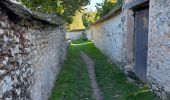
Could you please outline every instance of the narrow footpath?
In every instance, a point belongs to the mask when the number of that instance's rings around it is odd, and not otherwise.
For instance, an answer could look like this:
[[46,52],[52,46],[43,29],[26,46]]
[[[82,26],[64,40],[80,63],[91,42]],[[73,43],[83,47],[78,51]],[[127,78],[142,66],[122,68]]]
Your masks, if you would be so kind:
[[94,61],[83,52],[81,50],[81,55],[87,67],[90,80],[91,80],[91,85],[93,92],[93,96],[94,96],[96,100],[103,100],[103,98],[101,94],[102,94],[100,90],[96,81],[95,72],[94,65]]
[[142,86],[137,85],[135,81],[129,81],[127,76],[122,72],[118,66],[112,63],[110,59],[103,54],[102,53],[99,49],[97,49],[91,41],[77,40],[78,41],[73,41],[68,50],[68,55],[67,59],[62,67],[59,75],[57,76],[51,96],[48,100],[159,100],[161,99],[157,98],[155,94],[151,92],[149,88],[146,85]]

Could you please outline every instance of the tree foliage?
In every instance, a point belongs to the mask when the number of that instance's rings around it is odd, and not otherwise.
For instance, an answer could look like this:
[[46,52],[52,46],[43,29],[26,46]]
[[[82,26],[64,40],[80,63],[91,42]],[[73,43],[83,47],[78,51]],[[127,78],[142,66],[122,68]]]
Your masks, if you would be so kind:
[[91,24],[95,22],[97,20],[96,16],[96,12],[90,11],[86,12],[84,12],[82,17],[83,23],[86,28],[90,28]]
[[122,5],[123,4],[123,0],[104,0],[104,2],[103,3],[99,3],[96,5],[97,13],[97,17],[101,17],[109,13],[113,8],[119,6],[117,5]]
[[36,11],[44,13],[56,13],[63,17],[69,22],[71,22],[72,16],[74,16],[75,15],[77,11],[81,11],[81,9],[82,7],[87,5],[87,3],[88,5],[90,0],[16,0],[20,2],[21,2],[27,7],[34,11]]
[[69,30],[80,29],[84,29],[85,28],[82,21],[82,12],[77,12],[75,16],[73,16],[73,19],[72,24],[68,25],[67,28]]

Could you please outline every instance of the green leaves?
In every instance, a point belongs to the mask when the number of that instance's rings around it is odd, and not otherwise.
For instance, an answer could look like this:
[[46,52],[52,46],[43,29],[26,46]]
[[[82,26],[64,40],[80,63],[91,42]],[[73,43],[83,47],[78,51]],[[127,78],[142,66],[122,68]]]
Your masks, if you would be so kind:
[[115,7],[117,7],[117,6],[122,4],[123,2],[123,0],[105,0],[103,3],[99,4],[96,5],[97,12],[97,16],[100,17],[101,17],[107,14]]
[[80,29],[84,29],[85,28],[82,21],[82,12],[77,12],[77,14],[71,18],[73,18],[72,24],[70,24],[67,26],[67,30],[73,30]]
[[45,13],[56,13],[65,18],[68,22],[69,23],[71,23],[72,19],[71,17],[75,15],[77,11],[80,11],[82,7],[87,5],[88,3],[89,5],[90,0],[18,0],[16,1],[22,2],[25,6],[34,11]]
[[96,12],[87,12],[83,13],[82,19],[83,21],[83,23],[86,28],[90,28],[91,24],[95,22],[97,20],[96,16]]

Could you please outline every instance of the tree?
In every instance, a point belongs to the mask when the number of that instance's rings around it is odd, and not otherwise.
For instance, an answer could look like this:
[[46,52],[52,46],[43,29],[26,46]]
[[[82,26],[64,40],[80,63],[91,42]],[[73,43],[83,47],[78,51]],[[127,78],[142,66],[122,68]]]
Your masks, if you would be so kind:
[[86,28],[90,28],[91,24],[95,22],[97,20],[96,16],[96,12],[90,11],[86,11],[88,12],[84,12],[82,17],[83,23]]
[[34,11],[45,13],[56,13],[65,18],[68,22],[69,23],[71,23],[72,19],[73,18],[71,17],[75,15],[77,11],[81,11],[82,7],[87,5],[88,3],[89,5],[90,0],[17,0],[17,1],[21,2],[28,8]]
[[69,30],[80,29],[84,29],[85,28],[82,21],[82,12],[77,12],[77,13],[74,17],[73,15],[73,19],[72,24],[68,25],[67,28]]
[[119,6],[117,5],[122,5],[123,4],[123,0],[106,0],[102,3],[100,3],[96,5],[97,13],[96,17],[97,15],[97,17],[101,17],[109,13],[113,8]]

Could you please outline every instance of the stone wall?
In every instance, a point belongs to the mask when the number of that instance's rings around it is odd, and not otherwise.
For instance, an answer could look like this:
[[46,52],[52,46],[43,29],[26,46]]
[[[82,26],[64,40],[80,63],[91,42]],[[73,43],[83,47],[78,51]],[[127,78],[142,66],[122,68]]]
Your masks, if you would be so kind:
[[[131,76],[135,74],[135,60],[134,55],[135,57],[134,53],[135,55],[134,51],[135,53],[134,46],[135,37],[134,33],[135,35],[134,30],[135,29],[134,26],[135,28],[134,23],[134,13],[132,9],[125,9],[123,5],[122,16],[122,34],[124,38],[123,40],[122,55],[125,55],[122,58],[122,62],[124,65],[123,69],[124,69],[125,74],[128,74],[126,75]],[[133,0],[127,0],[124,2],[126,2],[125,4]]]
[[166,95],[168,97],[167,100],[169,100],[170,98],[170,0],[150,0],[150,19],[149,24],[150,22],[149,29],[149,41],[148,46],[149,44],[148,53],[148,80],[154,90],[155,90],[164,100]]
[[[169,100],[170,96],[170,76],[170,66],[169,68],[170,62],[170,42],[169,44],[170,38],[170,20],[169,22],[170,16],[170,10],[169,12],[170,6],[170,1],[168,0],[150,0],[149,17],[149,28],[148,45],[147,72],[147,78],[149,86],[151,86],[152,90],[158,94],[163,100]],[[133,9],[129,9],[123,8],[122,17],[123,30],[123,34],[126,38],[124,39],[123,46],[123,52],[124,56],[123,61],[128,65],[125,68],[134,70],[135,65],[134,67],[135,60],[133,57],[134,49],[133,51],[134,35],[134,14]],[[125,3],[131,3],[136,0],[126,0]],[[138,2],[144,1],[148,1],[146,0],[142,0]]]
[[86,37],[88,40],[92,40],[93,38],[93,29],[92,28],[87,30],[86,29],[85,35],[86,33]]
[[[147,69],[147,78],[149,86],[151,86],[152,90],[158,94],[163,100],[169,100],[170,96],[170,19],[170,1],[168,0],[148,0],[150,2],[149,21],[149,25],[148,48]],[[124,67],[123,66],[124,71],[128,74],[130,73],[130,74],[135,72],[134,67],[135,69],[134,48],[134,27],[135,29],[134,22],[134,12],[132,8],[140,5],[147,2],[147,0],[138,0],[140,1],[134,0],[125,0],[125,4],[123,6],[121,14],[119,14],[115,16],[109,17],[109,19],[104,19],[104,21],[103,21],[93,25],[93,40],[92,40],[96,46],[97,47],[106,55],[110,57],[113,61],[117,61],[122,63]]]
[[122,30],[121,17],[121,13],[120,13],[116,15],[115,16],[100,23],[93,25],[93,41],[96,47],[97,47],[105,54],[113,60],[113,61],[118,63],[122,61],[122,42],[124,38],[123,39]]
[[62,27],[54,28],[48,27],[41,30],[30,30],[29,29],[28,34],[30,34],[31,41],[33,42],[33,46],[31,49],[32,52],[31,57],[32,62],[35,67],[35,83],[31,91],[31,97],[36,98],[36,100],[47,100],[49,96],[53,86],[56,76],[59,72],[61,68],[62,63],[65,59],[66,55],[66,44],[67,46],[65,39],[65,31]]
[[71,40],[75,40],[79,39],[83,36],[83,32],[85,31],[71,31],[66,33],[66,38]]
[[122,58],[123,62],[125,65],[129,65],[133,63],[134,61],[134,39],[135,41],[134,34],[134,12],[130,9],[126,10],[128,9],[124,9],[122,12],[122,33],[124,38],[123,41],[123,47],[122,51],[124,56],[124,58]]
[[9,11],[0,7],[0,99],[17,100],[47,100],[49,96],[53,86],[56,76],[60,70],[62,63],[65,59],[66,55],[66,50],[67,46],[65,36],[65,31],[62,26],[58,27],[40,22],[35,20],[25,20],[16,15]]

